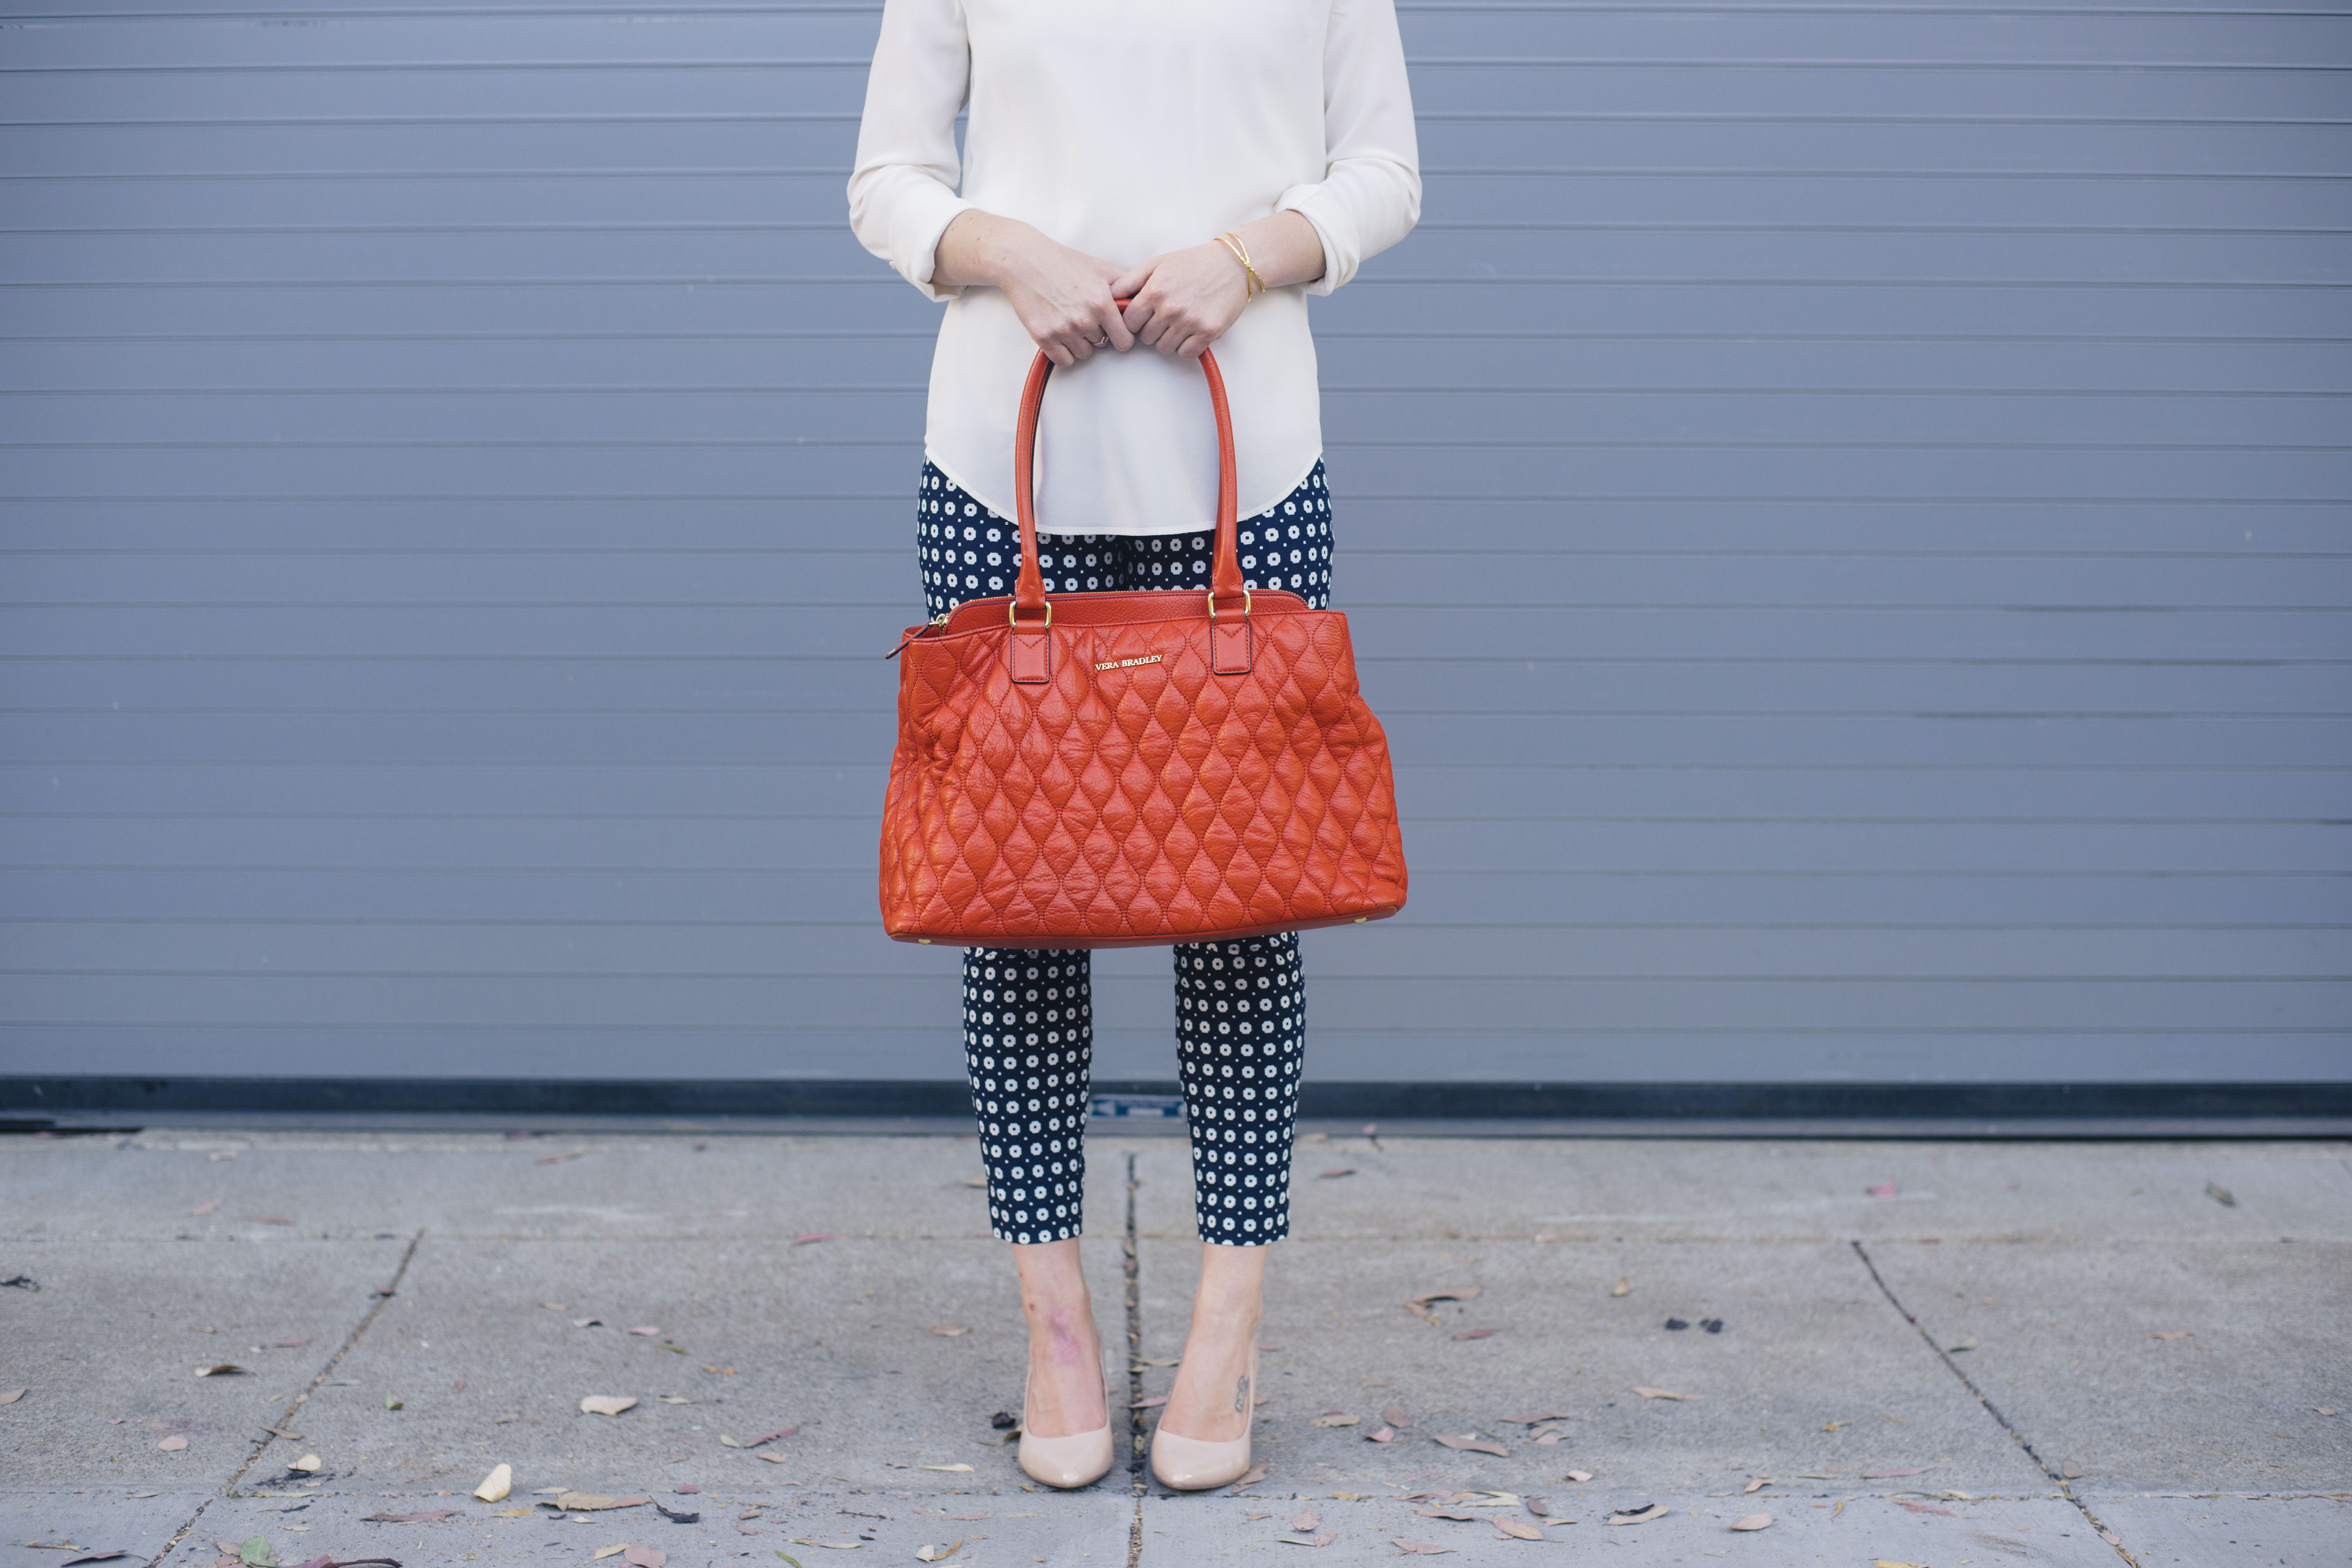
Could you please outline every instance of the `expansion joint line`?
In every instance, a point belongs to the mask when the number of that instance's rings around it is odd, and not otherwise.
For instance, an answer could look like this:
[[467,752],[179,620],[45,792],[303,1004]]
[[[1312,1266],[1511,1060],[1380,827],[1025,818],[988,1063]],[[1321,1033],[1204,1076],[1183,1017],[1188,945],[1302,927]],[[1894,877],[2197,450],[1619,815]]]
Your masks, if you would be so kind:
[[2110,1546],[2131,1568],[2142,1568],[2137,1560],[2126,1547],[2117,1534],[2104,1523],[2083,1499],[2074,1494],[2063,1473],[2042,1458],[2023,1433],[2011,1422],[1906,1308],[1882,1276],[1860,1238],[1849,1243],[1885,1297],[1943,1364],[2002,1430],[2011,1437],[2029,1459],[2049,1478],[2063,1497],[2082,1513],[2102,1541]]
[[[406,1246],[389,1282],[374,1290],[372,1304],[355,1327],[300,1393],[278,1417],[279,1426],[257,1440],[248,1457],[224,1486],[222,1496],[236,1497],[242,1479],[276,1438],[291,1431],[294,1417],[312,1395],[337,1369],[397,1290],[426,1232],[421,1227]],[[188,1537],[212,1500],[208,1498],[182,1525],[150,1564],[161,1564]]]
[[1137,1155],[1130,1150],[1125,1156],[1125,1206],[1122,1259],[1129,1417],[1130,1429],[1129,1489],[1135,1501],[1129,1539],[1128,1568],[1139,1568],[1142,1550],[1143,1502],[1148,1489],[1145,1469],[1145,1412],[1139,1404],[1142,1398],[1141,1326],[1136,1192],[1138,1187]]

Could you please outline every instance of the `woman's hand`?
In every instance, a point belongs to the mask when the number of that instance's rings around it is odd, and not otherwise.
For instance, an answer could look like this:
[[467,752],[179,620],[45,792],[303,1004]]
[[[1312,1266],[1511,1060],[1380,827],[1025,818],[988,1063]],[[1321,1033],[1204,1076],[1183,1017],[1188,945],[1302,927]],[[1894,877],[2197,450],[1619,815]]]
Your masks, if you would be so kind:
[[1123,320],[1136,341],[1178,357],[1196,358],[1229,331],[1249,300],[1250,282],[1241,261],[1222,243],[1213,239],[1204,244],[1162,254],[1115,278],[1109,286],[1115,297],[1132,298]]
[[[1203,244],[1167,253],[1118,275],[1109,285],[1117,297],[1132,299],[1124,321],[1138,341],[1180,357],[1195,358],[1225,333],[1241,316],[1251,289],[1249,275],[1238,255],[1213,237]],[[1229,231],[1240,241],[1265,289],[1311,282],[1322,277],[1327,263],[1319,236],[1303,214],[1286,209]]]
[[1128,351],[1135,341],[1114,301],[1113,282],[1119,271],[1112,263],[1058,244],[1030,225],[974,209],[960,214],[942,233],[934,253],[934,281],[950,287],[982,283],[1002,289],[1034,342],[1057,367],[1067,368],[1102,348]]

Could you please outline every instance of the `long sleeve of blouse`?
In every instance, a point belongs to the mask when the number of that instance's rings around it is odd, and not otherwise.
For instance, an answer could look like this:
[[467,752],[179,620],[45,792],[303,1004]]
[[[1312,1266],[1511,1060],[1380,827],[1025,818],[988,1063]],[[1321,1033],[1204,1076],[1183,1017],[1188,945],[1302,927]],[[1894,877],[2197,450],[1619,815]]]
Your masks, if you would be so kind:
[[[864,245],[947,311],[935,353],[925,446],[933,461],[992,510],[1011,513],[1011,438],[1018,389],[1034,348],[998,289],[942,287],[934,280],[936,245],[950,222],[971,206],[1028,222],[1055,239],[1125,268],[1280,210],[1297,210],[1317,230],[1327,263],[1318,280],[1259,295],[1216,348],[1235,410],[1243,510],[1263,510],[1294,488],[1321,453],[1318,398],[1304,295],[1330,293],[1417,222],[1421,189],[1410,93],[1392,0],[886,0],[848,194],[853,231]],[[1097,357],[1053,379],[1044,420],[1041,522],[1050,532],[1181,532],[1213,521],[1214,441],[1197,367],[1144,350]],[[954,131],[959,112],[969,116],[960,157]]]

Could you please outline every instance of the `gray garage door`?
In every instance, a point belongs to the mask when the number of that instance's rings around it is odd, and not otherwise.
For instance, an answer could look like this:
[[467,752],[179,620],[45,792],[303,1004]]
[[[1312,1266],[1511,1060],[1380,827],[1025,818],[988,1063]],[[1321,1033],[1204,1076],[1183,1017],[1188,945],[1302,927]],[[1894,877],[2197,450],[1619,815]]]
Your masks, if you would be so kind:
[[[2347,233],[2352,23],[2343,14],[2192,6],[1406,5],[1428,184],[1423,228],[1317,312],[1343,553],[1338,581],[1400,760],[1415,897],[1389,926],[1310,938],[1315,1075],[1327,1080],[2058,1081],[2334,1079],[2347,1073]],[[944,1079],[959,1071],[954,957],[880,938],[870,871],[896,668],[878,658],[919,604],[909,518],[932,310],[853,243],[842,194],[877,7],[173,4],[135,12],[23,15],[0,32],[5,310],[5,1071],[25,1074]],[[1103,1077],[1171,1078],[1164,953],[1105,956]]]

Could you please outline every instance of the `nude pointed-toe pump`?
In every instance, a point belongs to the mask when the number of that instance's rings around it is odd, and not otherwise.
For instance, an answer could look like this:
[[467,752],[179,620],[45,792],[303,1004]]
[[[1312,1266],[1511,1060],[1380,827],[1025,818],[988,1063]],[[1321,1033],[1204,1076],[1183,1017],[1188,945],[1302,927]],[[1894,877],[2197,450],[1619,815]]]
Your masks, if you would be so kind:
[[1055,1437],[1036,1436],[1030,1429],[1027,1382],[1024,1376],[1022,1432],[1017,1451],[1020,1468],[1034,1480],[1057,1489],[1067,1489],[1087,1486],[1101,1479],[1113,1467],[1114,1452],[1111,1426],[1108,1418],[1108,1379],[1104,1382],[1107,1413],[1105,1425],[1095,1430]]
[[1214,1441],[1192,1438],[1166,1431],[1163,1419],[1156,1428],[1149,1449],[1151,1473],[1165,1486],[1179,1490],[1206,1489],[1230,1484],[1249,1471],[1252,1453],[1250,1426],[1255,1419],[1257,1352],[1254,1343],[1244,1400],[1244,1431],[1238,1440]]

